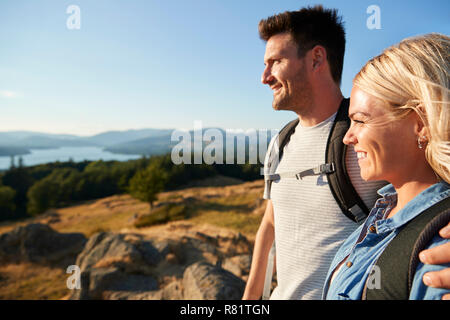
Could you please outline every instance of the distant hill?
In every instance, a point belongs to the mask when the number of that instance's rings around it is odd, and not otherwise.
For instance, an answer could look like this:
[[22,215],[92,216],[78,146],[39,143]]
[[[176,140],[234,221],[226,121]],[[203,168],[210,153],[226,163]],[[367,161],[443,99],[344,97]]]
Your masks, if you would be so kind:
[[97,145],[106,146],[116,145],[144,138],[157,137],[161,136],[170,135],[173,129],[143,129],[139,130],[115,131],[110,131],[98,134],[91,137],[82,138],[82,140],[97,144]]
[[93,146],[100,146],[90,141],[85,141],[78,139],[65,139],[42,136],[37,135],[35,136],[31,136],[18,140],[15,144],[15,146],[31,149],[49,149],[63,147],[72,147]]
[[55,134],[51,134],[28,131],[13,131],[9,132],[0,132],[0,148],[15,148],[32,149],[53,148],[57,148],[65,146],[93,146],[93,143],[80,140],[80,137],[73,135]]
[[112,145],[105,148],[105,150],[113,153],[128,154],[153,155],[161,155],[171,151],[172,146],[176,145],[176,142],[171,142],[171,134],[167,135],[153,137],[149,137]]
[[[105,150],[115,153],[128,154],[161,155],[170,152],[174,146],[178,145],[180,142],[189,143],[181,138],[175,137],[176,141],[171,141],[172,133],[164,135],[144,138],[117,144],[106,147]],[[201,142],[204,148],[215,139],[211,141],[204,141],[205,132],[212,129],[216,130],[216,133],[220,133],[223,139],[222,144],[225,150],[227,141],[227,133],[225,130],[217,128],[205,128],[201,133],[192,131],[188,133],[191,138],[191,150],[194,151],[194,138]],[[234,145],[236,149],[241,141],[245,141],[245,144],[247,151],[255,150],[257,146],[257,141],[250,141],[249,137],[244,132],[238,132],[234,133],[228,133],[235,138]],[[269,142],[271,137],[267,137],[266,145]],[[209,133],[213,133],[211,130]]]
[[77,139],[79,138],[79,136],[66,134],[54,134],[46,133],[31,131],[10,131],[6,132],[0,132],[0,143],[8,142],[9,138],[11,142],[29,138],[32,137],[44,137],[48,138],[68,140]]
[[0,156],[16,156],[28,154],[30,153],[28,149],[19,147],[0,147]]
[[[120,154],[153,155],[160,155],[171,151],[173,147],[179,143],[179,140],[171,141],[171,136],[174,129],[141,129],[139,130],[115,131],[110,131],[87,137],[83,137],[74,135],[52,134],[28,131],[22,131],[0,132],[0,156],[20,155],[29,153],[29,149],[35,149],[69,147],[93,146],[102,147],[107,151]],[[203,140],[204,135],[207,130],[215,129],[215,131],[209,131],[209,133],[220,133],[223,138],[223,145],[225,148],[227,133],[225,130],[216,128],[204,128],[202,132],[189,131],[192,145],[195,139],[201,139],[204,147],[211,142]],[[250,150],[256,147],[256,144],[246,136],[244,132],[230,133],[236,136],[235,147],[244,136],[245,138],[245,144]]]
[[[170,134],[171,129],[141,129],[143,130],[110,131],[88,137],[83,137],[74,135],[60,134],[53,134],[29,131],[18,131],[0,132],[0,156],[21,155],[30,153],[30,149],[48,149],[64,147],[76,147],[89,146],[106,147],[121,144],[148,137],[156,137]],[[122,152],[118,149],[116,153],[134,153],[132,152]],[[138,149],[135,154],[142,154]]]

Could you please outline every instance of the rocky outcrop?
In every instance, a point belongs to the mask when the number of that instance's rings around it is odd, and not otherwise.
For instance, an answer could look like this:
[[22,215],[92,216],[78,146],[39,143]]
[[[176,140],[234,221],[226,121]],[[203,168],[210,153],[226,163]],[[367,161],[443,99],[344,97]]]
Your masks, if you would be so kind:
[[126,233],[122,234],[105,232],[96,234],[89,239],[76,261],[81,271],[81,289],[73,291],[69,299],[116,299],[120,300],[173,299],[241,299],[249,267],[247,261],[251,260],[248,253],[251,247],[249,242],[242,234],[237,234],[231,237],[213,236],[198,231],[183,232],[179,230],[179,235],[167,238],[161,237],[150,238],[142,234]]
[[90,238],[85,247],[76,260],[76,265],[80,267],[81,275],[81,290],[76,290],[71,298],[74,299],[102,299],[109,296],[115,292],[123,293],[128,292],[135,294],[158,289],[158,283],[155,276],[156,272],[155,268],[162,259],[168,248],[164,246],[155,247],[151,242],[143,240],[137,236],[101,232],[96,234]]
[[80,233],[58,233],[46,224],[36,223],[18,227],[11,231],[0,235],[0,263],[13,263],[28,262],[65,267],[74,263],[77,256],[81,251],[86,243],[86,239],[84,235]]
[[238,277],[242,277],[246,278],[246,275],[248,275],[250,271],[251,263],[251,256],[248,254],[244,254],[240,255],[234,256],[233,257],[225,259],[222,265],[222,267],[232,273]]
[[153,231],[142,232],[124,231],[122,233],[100,232],[87,239],[80,233],[59,233],[47,225],[37,223],[19,227],[9,232],[0,235],[0,263],[36,263],[66,270],[69,265],[79,266],[81,289],[72,289],[66,298],[75,299],[115,299],[122,300],[161,299],[165,300],[174,299],[204,299],[208,300],[225,299],[241,299],[250,266],[252,244],[241,234],[219,229],[201,228],[191,224],[181,223],[174,223]]
[[214,266],[205,262],[198,262],[188,267],[184,273],[183,280],[184,295],[182,296],[186,299],[195,300],[237,300],[241,298],[245,287],[245,282],[231,273],[218,266]]

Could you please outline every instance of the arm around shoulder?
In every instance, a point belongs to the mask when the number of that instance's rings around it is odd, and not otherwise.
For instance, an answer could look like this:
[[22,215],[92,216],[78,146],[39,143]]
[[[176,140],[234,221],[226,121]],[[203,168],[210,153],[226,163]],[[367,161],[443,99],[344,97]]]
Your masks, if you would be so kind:
[[[420,262],[416,270],[410,294],[410,300],[439,300],[445,295],[450,294],[450,289],[446,288],[440,288],[428,286],[424,283],[424,275],[429,272],[433,272],[445,270],[450,268],[450,263],[432,264],[425,264]],[[431,244],[426,248],[429,249],[446,244],[450,244],[450,239],[444,239],[439,236],[435,236],[431,242]]]

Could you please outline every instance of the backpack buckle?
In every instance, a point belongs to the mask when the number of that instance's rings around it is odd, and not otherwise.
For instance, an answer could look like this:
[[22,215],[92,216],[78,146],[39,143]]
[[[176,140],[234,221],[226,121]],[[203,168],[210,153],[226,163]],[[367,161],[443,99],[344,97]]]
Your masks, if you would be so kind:
[[334,163],[327,163],[325,164],[321,164],[318,169],[319,169],[317,174],[321,174],[325,173],[326,174],[335,172],[335,168]]
[[328,163],[326,164],[322,164],[310,169],[302,171],[302,172],[295,174],[295,176],[298,180],[302,180],[303,177],[307,176],[311,176],[332,173],[336,170],[335,169],[334,163]]

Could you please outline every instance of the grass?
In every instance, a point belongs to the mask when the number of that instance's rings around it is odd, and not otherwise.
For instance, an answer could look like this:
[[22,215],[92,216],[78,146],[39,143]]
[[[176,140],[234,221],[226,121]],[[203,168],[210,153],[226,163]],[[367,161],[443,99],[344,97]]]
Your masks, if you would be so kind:
[[134,224],[135,227],[139,228],[143,227],[147,227],[155,225],[162,224],[173,221],[181,220],[186,218],[186,205],[182,204],[170,203],[172,204],[165,205],[153,211],[149,214],[139,217]]
[[72,219],[73,223],[62,226],[56,229],[60,232],[82,232],[87,238],[98,232],[103,231],[114,231],[119,230],[127,225],[131,225],[129,221],[132,217],[132,213],[125,211],[120,211],[107,216],[100,215],[96,215],[88,216],[82,218],[76,219]]
[[22,300],[47,299],[53,300],[60,299],[71,292],[66,285],[67,278],[71,275],[65,274],[62,269],[53,268],[27,263],[13,264],[0,266],[0,284],[1,282],[0,299],[3,300],[7,299]]
[[[170,203],[156,209],[149,214],[142,216],[136,221],[134,225],[139,228],[152,226],[178,220],[186,219],[195,224],[209,224],[238,231],[246,235],[255,236],[263,216],[253,213],[256,201],[261,198],[261,189],[248,190],[240,186],[232,188],[226,187],[230,190],[237,190],[240,192],[220,192],[211,197],[205,196],[200,192],[197,193],[195,199],[188,202],[182,202]],[[175,193],[164,197],[164,200],[180,199]]]
[[261,195],[257,193],[247,193],[236,195],[224,196],[215,198],[208,201],[201,201],[195,202],[188,208],[190,220],[191,222],[201,224],[206,223],[226,228],[229,228],[247,235],[255,236],[263,216],[251,213],[255,202]]
[[201,224],[204,223],[212,224],[220,227],[229,228],[247,235],[254,235],[257,231],[261,221],[261,216],[245,214],[233,211],[225,212],[211,210],[207,210],[202,212],[198,215],[192,218],[190,221]]

